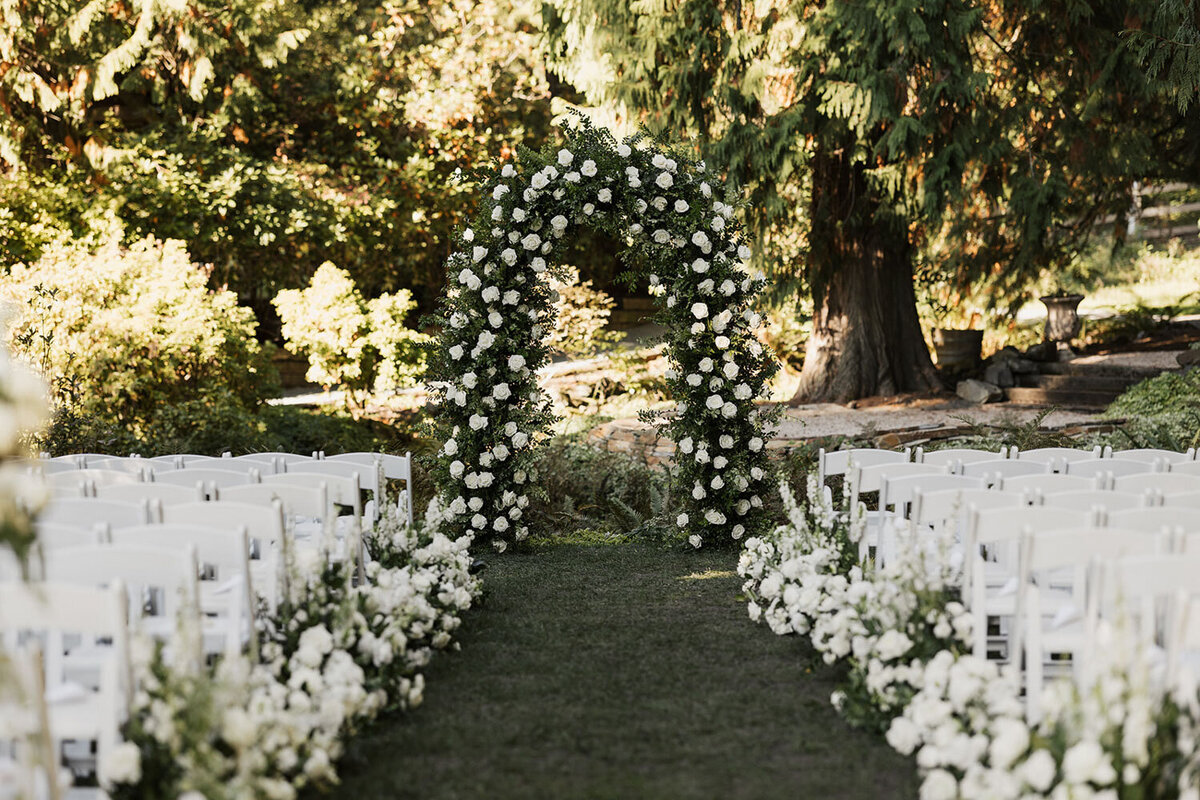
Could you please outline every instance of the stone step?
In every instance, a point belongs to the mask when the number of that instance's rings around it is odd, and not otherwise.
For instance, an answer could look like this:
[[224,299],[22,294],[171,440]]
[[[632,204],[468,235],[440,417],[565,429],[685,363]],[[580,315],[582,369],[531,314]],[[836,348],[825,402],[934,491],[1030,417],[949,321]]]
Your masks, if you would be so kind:
[[1115,393],[1120,393],[1135,383],[1136,379],[1126,377],[1112,376],[1044,374],[1028,374],[1017,376],[1019,386],[1025,388],[1036,388],[1052,390]]
[[1161,374],[1164,370],[1158,367],[1121,364],[1089,363],[1080,363],[1075,360],[1065,362],[1039,362],[1038,367],[1038,372],[1045,375],[1079,376],[1092,377],[1112,377],[1125,379],[1135,382]]
[[1100,391],[1083,391],[1067,389],[1049,389],[1026,387],[1015,387],[1005,390],[1007,398],[1010,403],[1022,405],[1054,405],[1064,408],[1102,408],[1110,404],[1118,396],[1120,392]]

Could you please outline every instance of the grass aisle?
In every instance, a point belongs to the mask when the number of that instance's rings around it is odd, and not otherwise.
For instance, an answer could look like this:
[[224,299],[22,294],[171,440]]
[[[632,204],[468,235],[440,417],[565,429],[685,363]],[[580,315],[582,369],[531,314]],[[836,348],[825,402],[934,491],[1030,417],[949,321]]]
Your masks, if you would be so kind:
[[647,546],[561,544],[541,547],[533,555],[493,558],[484,575],[487,594],[483,607],[468,614],[462,634],[463,652],[437,657],[429,670],[425,706],[359,736],[343,764],[339,798],[402,798],[484,800],[572,798],[915,798],[915,779],[911,761],[893,753],[879,737],[849,729],[829,705],[831,675],[810,672],[799,639],[777,637],[748,621],[730,553],[680,553]]

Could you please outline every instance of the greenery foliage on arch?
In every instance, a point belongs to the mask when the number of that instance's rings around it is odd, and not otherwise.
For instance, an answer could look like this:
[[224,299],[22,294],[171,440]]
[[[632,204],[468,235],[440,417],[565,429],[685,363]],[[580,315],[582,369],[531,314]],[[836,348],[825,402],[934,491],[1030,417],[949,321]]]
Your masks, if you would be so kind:
[[746,270],[750,254],[720,181],[708,175],[704,164],[637,136],[618,143],[609,131],[584,123],[568,132],[565,148],[522,153],[519,165],[510,163],[481,182],[482,203],[472,226],[461,232],[447,268],[448,285],[440,314],[441,329],[430,364],[430,386],[441,447],[434,474],[458,532],[490,540],[499,551],[528,536],[527,494],[538,482],[529,458],[539,438],[547,434],[554,419],[548,398],[537,386],[537,371],[548,359],[545,337],[553,320],[552,293],[545,279],[559,245],[581,226],[604,232],[628,244],[622,258],[645,269],[660,301],[658,318],[667,328],[668,385],[677,402],[677,413],[662,417],[663,433],[678,444],[672,470],[674,488],[686,502],[675,523],[693,546],[729,543],[761,527],[761,497],[767,470],[762,417],[756,403],[778,366],[752,333],[760,320],[752,305],[764,282]]

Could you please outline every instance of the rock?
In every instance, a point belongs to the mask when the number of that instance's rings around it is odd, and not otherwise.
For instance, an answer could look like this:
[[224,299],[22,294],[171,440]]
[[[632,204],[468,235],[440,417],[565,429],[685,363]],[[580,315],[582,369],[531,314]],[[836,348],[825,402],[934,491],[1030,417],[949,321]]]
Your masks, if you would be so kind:
[[1000,399],[1003,395],[1002,389],[994,384],[974,379],[968,379],[958,383],[956,393],[961,398],[975,404],[981,404]]
[[1006,363],[992,363],[985,369],[983,381],[1004,388],[1015,386],[1014,373]]
[[1018,358],[1008,362],[1007,365],[1013,374],[1035,374],[1038,370],[1038,366],[1036,362],[1025,358]]
[[1200,364],[1200,350],[1191,349],[1178,353],[1176,359],[1180,366],[1188,367]]

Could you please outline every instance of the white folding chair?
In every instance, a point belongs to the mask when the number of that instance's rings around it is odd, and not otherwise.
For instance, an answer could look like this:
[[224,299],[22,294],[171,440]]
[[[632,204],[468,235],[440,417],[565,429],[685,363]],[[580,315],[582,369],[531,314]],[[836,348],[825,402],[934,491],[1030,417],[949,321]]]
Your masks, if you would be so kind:
[[70,461],[39,459],[31,459],[24,463],[39,474],[46,475],[63,472],[74,472],[80,469],[78,462]]
[[54,737],[49,728],[49,711],[45,695],[44,659],[41,648],[36,644],[22,645],[10,651],[0,648],[0,674],[6,678],[0,682],[0,751],[6,743],[13,756],[6,765],[4,756],[0,754],[0,773],[8,772],[10,767],[15,767],[15,773],[9,781],[0,776],[0,797],[45,800],[61,800],[66,791],[59,781],[59,760],[53,745]]
[[[63,741],[96,742],[95,752],[72,764],[73,769],[84,771],[94,767],[101,787],[109,785],[108,755],[121,740],[120,728],[128,716],[133,683],[129,649],[127,599],[125,588],[117,581],[107,588],[46,583],[0,583],[0,632],[7,651],[14,651],[22,637],[33,635],[42,641],[49,728],[54,738],[54,752],[60,752]],[[89,666],[86,682],[73,679],[72,659],[82,652]]]
[[102,522],[89,525],[58,524],[40,521],[36,523],[37,544],[43,553],[62,548],[101,544],[110,542],[110,527]]
[[262,477],[257,470],[248,471],[219,469],[204,467],[189,467],[185,464],[184,468],[174,471],[160,473],[156,475],[156,482],[173,485],[193,487],[199,486],[206,496],[210,497],[221,488],[258,483]]
[[923,447],[918,447],[914,453],[914,463],[922,463],[951,466],[952,472],[957,473],[963,464],[999,459],[1004,457],[1000,452],[982,450],[967,448],[952,448],[930,451],[925,451]]
[[[195,548],[189,545],[181,549],[176,546],[120,543],[60,549],[48,554],[45,560],[45,577],[47,581],[65,584],[103,587],[119,580],[129,594],[130,626],[173,646],[179,616],[185,613],[193,615],[199,620],[200,599],[198,582],[199,564]],[[192,657],[199,658],[200,653],[192,653]]]
[[1035,461],[1016,461],[1008,459],[993,459],[969,462],[961,465],[960,473],[967,476],[982,477],[990,484],[998,484],[1007,478],[1025,475],[1044,475],[1050,472],[1049,465]]
[[1106,515],[1107,524],[1116,527],[1150,532],[1177,531],[1184,533],[1200,532],[1200,508],[1185,508],[1162,506],[1146,507],[1110,511]]
[[[1075,528],[1095,523],[1096,516],[1094,512],[1023,505],[1012,507],[970,509],[964,545],[964,567],[962,600],[973,616],[973,652],[980,658],[990,657],[989,640],[1000,646],[1010,645],[1010,627],[1008,623],[1015,611],[1015,594],[1018,580],[1017,545],[1021,531],[1026,528],[1047,531]],[[992,620],[996,621],[994,635],[990,634]],[[1012,652],[1010,646],[1005,657]]]
[[[356,452],[323,457],[325,461],[353,463],[370,466],[378,465],[382,469],[384,481],[403,481],[403,486],[397,497],[397,505],[401,518],[406,518],[410,528],[414,523],[414,512],[413,501],[414,493],[412,473],[412,455],[410,451],[403,456],[380,453]],[[380,514],[374,513],[371,518],[376,520]],[[385,484],[381,480],[381,489]]]
[[[361,464],[348,461],[333,461],[325,459],[312,462],[296,463],[288,467],[285,474],[290,475],[298,472],[312,474],[332,475],[340,477],[356,477],[362,490],[370,493],[372,513],[378,515],[382,498],[383,477],[377,464]],[[363,505],[363,513],[366,514],[366,505]]]
[[907,475],[884,479],[881,485],[879,497],[880,512],[884,515],[877,545],[876,563],[882,565],[890,561],[896,554],[895,526],[901,520],[910,518],[911,508],[918,494],[924,491],[983,490],[983,479],[949,474],[927,474],[923,475]]
[[852,467],[867,467],[879,464],[892,464],[910,462],[910,453],[907,449],[902,452],[883,450],[871,448],[859,448],[831,451],[820,448],[818,454],[818,481],[822,486],[830,475],[844,475],[851,471]]
[[1099,509],[1105,512],[1110,512],[1127,509],[1149,507],[1153,498],[1149,493],[1144,494],[1128,491],[1089,490],[1048,494],[1043,497],[1043,507],[1050,507],[1074,509],[1086,511]]
[[1153,554],[1142,554],[1099,561],[1097,590],[1088,596],[1087,627],[1088,645],[1085,652],[1089,657],[1098,651],[1096,637],[1102,621],[1132,626],[1139,644],[1144,647],[1165,646],[1170,635],[1169,611],[1173,599],[1179,592],[1194,593],[1200,591],[1195,578],[1200,574],[1200,554],[1165,553],[1161,551]]
[[151,520],[149,503],[145,500],[135,503],[130,503],[98,498],[55,498],[45,506],[38,516],[38,522],[90,528],[102,522],[113,528],[127,527],[146,524]]
[[1036,498],[1040,495],[1047,495],[1065,492],[1088,491],[1095,489],[1097,481],[1093,478],[1056,473],[1041,473],[1029,475],[1020,475],[1003,478],[999,484],[1004,491],[1026,492],[1030,494],[1031,498]]
[[160,482],[97,487],[96,492],[99,499],[128,503],[137,503],[148,502],[152,503],[151,514],[154,515],[154,505],[159,504],[163,507],[180,504],[202,501],[205,495],[201,485],[178,485]]
[[[1157,551],[1158,537],[1143,532],[1111,528],[1089,527],[1072,530],[1036,533],[1027,527],[1021,535],[1014,629],[1015,652],[1024,654],[1027,720],[1032,724],[1041,720],[1040,704],[1046,665],[1059,655],[1070,654],[1072,671],[1079,669],[1079,659],[1086,645],[1086,620],[1089,577],[1095,577],[1089,568],[1094,560],[1153,554]],[[1062,573],[1065,569],[1072,573],[1068,589],[1071,599],[1069,605],[1059,607],[1056,614],[1044,607],[1044,599],[1049,592],[1058,590],[1051,583],[1062,585]],[[1053,617],[1048,627],[1045,621],[1046,616]]]
[[[358,474],[338,475],[327,472],[289,472],[284,474],[266,477],[262,483],[275,487],[288,485],[308,487],[310,491],[322,491],[326,495],[328,507],[322,514],[322,531],[326,537],[321,544],[332,559],[353,558],[361,571],[365,564],[362,542],[363,524],[363,508]],[[350,518],[342,525],[335,506],[347,508],[350,512]],[[304,530],[297,526],[297,547],[311,546],[299,536]]]
[[1036,448],[1031,450],[1023,451],[1014,446],[1009,449],[1009,458],[1017,460],[1034,461],[1046,464],[1053,471],[1063,471],[1065,464],[1074,461],[1095,459],[1103,456],[1103,448],[1098,445],[1089,450],[1063,447],[1056,447]]
[[199,591],[201,612],[216,616],[225,624],[216,623],[212,640],[206,630],[205,652],[223,651],[230,656],[237,656],[248,643],[252,653],[257,651],[254,619],[256,610],[254,589],[249,566],[249,540],[245,527],[233,530],[192,525],[152,524],[113,532],[112,543],[155,547],[194,548],[202,570]]
[[1117,477],[1136,475],[1153,474],[1155,470],[1154,465],[1140,461],[1114,458],[1098,458],[1065,462],[1065,474],[1094,478],[1100,484],[1095,488],[1109,488]]
[[1192,475],[1173,472],[1121,476],[1114,479],[1113,485],[1115,490],[1134,492],[1152,491],[1161,495],[1191,492],[1200,493],[1200,475]]
[[1161,499],[1161,505],[1166,507],[1177,508],[1200,508],[1200,492],[1187,491],[1181,492],[1164,493]]
[[1110,446],[1106,446],[1104,453],[1104,458],[1117,458],[1143,461],[1147,463],[1165,462],[1169,464],[1194,460],[1196,454],[1194,447],[1183,453],[1170,450],[1155,448],[1134,448],[1114,451]]
[[[892,478],[915,476],[948,475],[950,469],[945,465],[917,464],[905,461],[891,461],[863,467],[853,462],[847,478],[851,483],[850,508],[857,508],[862,492],[881,492],[886,481]],[[860,543],[860,559],[866,561],[871,555],[871,550],[879,551],[881,524],[886,515],[886,499],[881,496],[878,511],[868,513],[866,521],[867,525]]]
[[978,488],[956,488],[927,491],[923,487],[914,492],[911,508],[910,517],[914,525],[923,525],[935,528],[952,524],[955,531],[960,535],[965,535],[970,519],[969,513],[972,508],[977,511],[998,508],[1017,508],[1028,504],[1028,500],[1024,493]]
[[162,522],[166,524],[193,525],[234,530],[245,526],[251,547],[250,569],[254,588],[264,597],[270,609],[275,608],[281,596],[286,544],[283,505],[278,501],[268,504],[260,504],[218,500],[210,502],[196,502],[164,507]]

